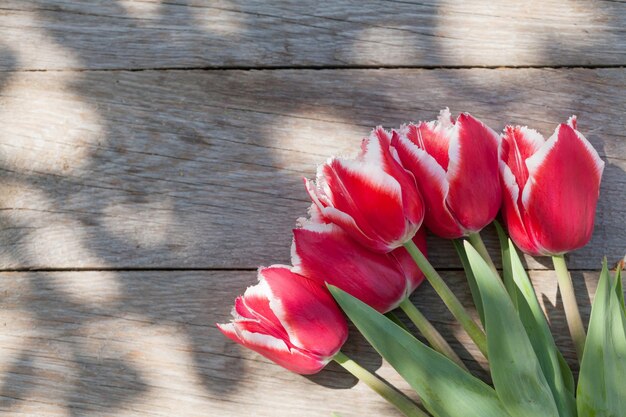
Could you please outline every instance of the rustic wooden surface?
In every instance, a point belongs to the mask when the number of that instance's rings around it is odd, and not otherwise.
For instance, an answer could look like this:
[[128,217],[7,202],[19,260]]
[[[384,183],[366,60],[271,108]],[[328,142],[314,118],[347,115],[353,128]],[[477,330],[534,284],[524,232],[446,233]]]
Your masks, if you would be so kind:
[[[256,265],[289,262],[290,229],[308,205],[299,177],[314,175],[315,166],[331,154],[354,154],[359,139],[378,123],[390,128],[407,121],[433,118],[441,107],[449,106],[453,112],[470,111],[499,131],[507,122],[527,124],[547,135],[571,114],[579,115],[579,126],[606,162],[594,236],[589,246],[569,256],[583,317],[587,319],[603,254],[613,263],[624,256],[626,165],[625,103],[626,87],[626,4],[615,1],[454,2],[450,1],[313,2],[213,1],[6,1],[0,7],[0,416],[198,416],[202,415],[327,416],[334,410],[346,417],[361,415],[395,416],[396,412],[335,365],[310,378],[293,375],[221,337],[213,323],[227,320],[233,298],[254,282]],[[574,359],[550,262],[545,259],[525,259],[565,357]],[[484,362],[426,284],[413,297],[477,374],[485,378]],[[465,303],[471,302],[449,242],[431,238],[431,258]],[[398,376],[353,332],[345,351],[405,390]],[[484,237],[495,254],[494,231],[488,230]]]
[[[0,308],[0,373],[0,407],[11,415],[27,416],[40,415],[62,416],[67,414],[107,416],[205,416],[209,415],[244,416],[327,416],[334,410],[344,416],[381,415],[396,416],[395,411],[333,363],[318,375],[307,378],[287,372],[259,356],[225,339],[214,326],[214,322],[228,319],[233,296],[256,279],[253,271],[67,271],[63,272],[13,272],[0,274],[3,286]],[[482,358],[430,288],[425,285],[413,295],[414,301],[439,329],[475,373],[484,376]],[[558,335],[557,341],[568,359],[574,359],[574,349],[566,335],[566,325],[553,274],[549,271],[533,271],[532,277],[540,298]],[[408,387],[354,331],[345,352],[409,393]],[[595,291],[598,272],[575,272],[574,277],[584,320],[589,316],[589,299]],[[471,304],[463,274],[457,271],[445,271],[443,275],[465,305]]]
[[[0,35],[5,47],[28,55],[28,61],[0,58],[1,62],[27,69],[98,69],[222,67],[431,66],[503,66],[624,65],[626,52],[624,3],[618,1],[550,0],[489,2],[480,0],[371,1],[337,0],[268,2],[261,0],[122,0],[102,2],[59,0],[4,0],[0,6]],[[64,48],[41,51],[41,43],[61,44]]]

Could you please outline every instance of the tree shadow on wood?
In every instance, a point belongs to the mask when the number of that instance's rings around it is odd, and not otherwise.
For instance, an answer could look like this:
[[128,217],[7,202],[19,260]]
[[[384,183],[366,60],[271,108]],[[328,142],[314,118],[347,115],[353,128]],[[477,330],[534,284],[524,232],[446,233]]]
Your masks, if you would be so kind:
[[[329,153],[353,153],[371,127],[380,124],[390,128],[411,120],[432,120],[441,108],[451,105],[453,112],[469,110],[498,130],[508,121],[534,125],[547,134],[572,111],[585,112],[588,98],[550,84],[552,70],[528,70],[526,77],[537,78],[537,91],[528,91],[517,85],[519,72],[504,74],[489,70],[394,70],[227,72],[183,71],[89,71],[76,73],[67,88],[97,111],[102,129],[96,140],[80,144],[87,149],[79,170],[68,174],[3,171],[5,176],[37,190],[46,198],[47,223],[77,225],[75,238],[89,256],[61,251],[58,258],[39,259],[27,249],[39,235],[30,232],[9,213],[2,216],[3,226],[17,231],[2,235],[11,267],[56,268],[112,268],[111,277],[119,286],[119,299],[103,307],[74,301],[41,278],[32,278],[26,292],[45,295],[48,309],[35,301],[23,304],[36,318],[35,324],[47,329],[56,313],[69,323],[69,333],[45,333],[43,339],[60,339],[70,345],[71,363],[78,367],[77,380],[62,397],[67,408],[79,410],[86,397],[112,414],[141,397],[150,383],[146,370],[135,364],[136,358],[115,352],[102,360],[76,341],[92,323],[112,317],[140,317],[152,326],[174,327],[194,365],[189,374],[197,375],[204,390],[223,399],[236,396],[252,368],[256,378],[270,367],[249,364],[255,357],[220,336],[212,323],[226,321],[232,300],[254,281],[254,271],[235,273],[170,271],[163,275],[123,271],[130,268],[160,269],[193,268],[249,269],[258,263],[289,262],[291,220],[305,213],[307,202],[298,177],[314,175],[313,162],[322,162]],[[238,64],[233,56],[211,55],[214,46],[229,43],[229,37],[199,26],[195,11],[184,2],[158,6],[151,21],[132,16],[120,2],[108,2],[84,13],[79,5],[64,4],[36,12],[49,35],[88,68],[109,69],[153,68],[159,61],[177,67],[175,49],[198,51],[193,65],[217,66]],[[247,39],[252,18],[288,29],[304,18],[310,30],[322,25],[330,25],[316,40],[298,41],[287,36],[280,45],[261,37],[245,65],[283,57],[294,59],[289,51],[301,46],[304,58],[293,66],[313,65],[327,47],[340,65],[377,50],[389,52],[366,64],[389,64],[407,54],[426,54],[444,48],[436,37],[417,36],[414,26],[435,26],[437,13],[419,13],[419,19],[409,21],[405,11],[415,6],[400,3],[384,17],[360,9],[348,17],[313,8],[308,15],[280,17],[235,9],[247,6],[243,2],[224,14],[238,22],[237,37]],[[345,350],[372,371],[381,367],[381,360],[361,337],[352,337]],[[142,40],[152,57],[139,64],[130,56],[112,54],[108,62],[101,54],[107,42],[114,41],[113,51],[124,50],[124,43]],[[350,388],[357,381],[335,365],[309,380],[331,388]],[[433,263],[453,270],[460,267],[449,242],[431,238]],[[100,24],[87,39],[69,34],[64,29],[78,24],[76,19]],[[389,46],[370,40],[380,30],[406,35]],[[624,171],[616,164],[608,164],[610,184],[624,184]],[[603,193],[600,210],[607,210],[617,201],[619,190]],[[145,39],[145,25],[164,26],[153,39]],[[447,337],[454,335],[454,327],[447,322],[435,324]],[[607,87],[596,104],[611,105],[611,91]],[[11,386],[18,373],[10,371],[3,377],[3,387]],[[275,238],[250,246],[251,236],[270,235]],[[9,370],[32,362],[23,352]],[[603,145],[601,131],[588,136],[595,146]],[[565,78],[573,89],[582,69]],[[352,135],[358,131],[352,142],[339,141],[339,132]],[[31,381],[26,374],[22,394],[26,399]],[[466,360],[472,357],[460,344],[455,346]],[[486,236],[491,249],[495,248],[495,234]],[[538,91],[548,89],[544,99],[534,99]],[[301,378],[289,375],[288,382],[302,384]],[[428,315],[445,314],[444,310],[431,308]],[[537,107],[529,115],[526,110],[530,101]],[[600,233],[610,233],[608,221]],[[589,125],[601,119],[590,115]],[[163,51],[165,62],[155,59]],[[452,59],[440,65],[457,65]],[[109,17],[105,24],[97,15]],[[354,34],[354,21],[361,26]],[[49,225],[37,224],[44,232]],[[436,11],[437,2],[428,5]]]

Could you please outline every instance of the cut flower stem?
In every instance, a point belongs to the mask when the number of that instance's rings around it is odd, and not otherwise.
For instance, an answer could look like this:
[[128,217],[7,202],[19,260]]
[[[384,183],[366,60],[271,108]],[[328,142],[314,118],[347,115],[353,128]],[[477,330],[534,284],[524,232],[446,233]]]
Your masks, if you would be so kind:
[[427,340],[433,349],[434,349],[450,359],[466,371],[467,369],[462,361],[439,332],[407,297],[400,305],[400,307],[414,324],[420,332]]
[[407,397],[361,366],[356,362],[340,351],[332,359],[361,381],[367,385],[391,404],[393,405],[407,417],[430,417],[425,412],[420,409],[417,405]]
[[453,315],[460,323],[464,329],[476,345],[486,358],[488,357],[487,349],[486,336],[483,330],[479,327],[447,285],[442,278],[415,244],[412,240],[408,240],[404,245],[433,288],[437,293]]
[[556,255],[551,257],[557,276],[559,289],[561,293],[567,322],[570,334],[574,342],[579,362],[582,360],[586,338],[586,334],[578,307],[571,278],[565,260],[564,255]]
[[471,233],[467,236],[469,241],[476,250],[487,263],[491,269],[495,272],[498,277],[499,275],[497,269],[491,257],[488,252],[483,240],[479,232]]

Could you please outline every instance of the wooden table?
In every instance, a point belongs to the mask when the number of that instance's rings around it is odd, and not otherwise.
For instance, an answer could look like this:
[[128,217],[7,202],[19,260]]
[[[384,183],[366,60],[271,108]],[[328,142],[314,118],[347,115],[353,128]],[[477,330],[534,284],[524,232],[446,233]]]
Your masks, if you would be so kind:
[[[549,136],[558,123],[577,113],[580,127],[606,163],[592,243],[569,256],[581,309],[587,320],[603,254],[613,264],[625,254],[626,106],[626,4],[616,1],[545,0],[541,1],[349,1],[283,2],[220,0],[2,1],[0,8],[0,413],[11,416],[326,416],[335,410],[343,416],[396,416],[396,412],[334,364],[310,379],[292,374],[223,338],[213,324],[227,320],[233,299],[255,281],[256,266],[289,262],[290,230],[309,205],[299,177],[314,175],[315,167],[331,154],[354,154],[360,139],[375,125],[394,127],[408,121],[431,120],[446,105],[455,113],[468,110],[498,131],[507,123],[526,124]],[[549,259],[525,259],[564,354],[573,363],[574,357]],[[484,362],[426,284],[412,297],[475,371],[484,376]],[[471,299],[450,242],[431,238],[431,258],[465,303]],[[345,350],[370,369],[407,390],[393,371],[354,332]],[[489,247],[497,253],[492,229],[484,235]]]

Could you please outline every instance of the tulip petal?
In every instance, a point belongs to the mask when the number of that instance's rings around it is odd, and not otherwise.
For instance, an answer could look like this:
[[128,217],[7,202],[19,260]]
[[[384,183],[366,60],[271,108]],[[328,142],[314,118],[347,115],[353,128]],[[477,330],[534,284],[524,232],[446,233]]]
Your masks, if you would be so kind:
[[501,158],[510,169],[517,183],[519,189],[523,189],[528,179],[528,170],[525,161],[539,150],[545,142],[543,136],[536,131],[527,127],[515,126],[505,126],[505,132],[502,136],[501,147]]
[[318,224],[310,222],[304,222],[299,229],[294,230],[294,241],[292,247],[292,262],[294,266],[294,271],[307,277],[323,285],[329,283],[339,287],[381,312],[386,312],[396,307],[403,300],[407,281],[403,272],[396,261],[386,254],[371,251],[359,244],[340,228],[332,224]]
[[424,201],[426,209],[424,222],[429,229],[438,236],[446,238],[457,238],[464,235],[464,231],[451,214],[446,204],[446,199],[449,190],[449,186],[444,169],[440,166],[434,158],[425,151],[417,146],[407,137],[407,131],[413,128],[409,125],[399,132],[398,140],[393,143],[398,150],[402,163],[414,176]]
[[413,175],[409,172],[399,163],[399,159],[394,158],[392,151],[395,153],[395,149],[391,148],[392,138],[396,141],[395,136],[399,136],[396,131],[388,132],[381,127],[377,127],[372,132],[369,138],[363,139],[361,158],[372,165],[382,167],[385,172],[393,177],[399,183],[402,194],[402,201],[405,217],[418,228],[423,220],[425,210],[423,201],[418,189]]
[[301,374],[313,374],[319,372],[327,363],[329,359],[322,359],[306,353],[294,348],[290,348],[281,340],[265,334],[252,332],[241,328],[237,323],[229,323],[225,324],[217,324],[217,326],[223,334],[232,340],[266,357],[281,366],[291,371]]
[[417,125],[409,125],[407,132],[407,137],[417,146],[435,158],[438,164],[446,171],[449,163],[449,158],[448,151],[450,139],[450,130],[454,127],[454,122],[451,116],[449,108],[441,110],[437,120],[428,122],[421,122]]
[[451,134],[449,149],[449,163],[447,173],[447,178],[449,185],[449,191],[446,201],[450,210],[463,228],[470,232],[477,232],[493,221],[501,206],[501,189],[498,170],[498,160],[499,137],[495,132],[484,124],[467,113],[463,113],[459,116]]
[[[310,216],[318,219],[317,222],[331,222],[336,224],[345,230],[350,231],[353,237],[366,246],[382,252],[387,251],[387,245],[365,234],[350,215],[333,207],[329,201],[325,201],[328,199],[311,180],[304,178],[305,188],[313,203],[309,210]],[[318,179],[323,175],[318,170]]]
[[536,153],[545,142],[543,136],[534,130],[526,127],[514,126],[506,126],[500,142],[500,172],[503,201],[502,214],[510,235],[518,247],[525,252],[534,255],[539,255],[542,251],[528,231],[525,222],[525,211],[521,202],[521,192],[528,180],[528,171],[525,160]]
[[347,337],[347,325],[343,316],[331,296],[322,286],[291,271],[290,267],[277,265],[259,270],[261,274],[267,283],[272,295],[269,299],[271,308],[288,334],[290,343],[299,348],[305,349],[322,357],[330,357],[334,355],[345,341]]
[[235,300],[235,312],[244,318],[256,321],[265,329],[265,333],[269,334],[284,340],[288,339],[288,335],[282,324],[271,308],[271,304],[270,300],[272,296],[271,291],[266,281],[262,277],[260,270],[258,276],[260,277],[258,284],[247,288],[243,296],[239,297]]
[[[334,158],[322,166],[323,176],[317,178],[325,194],[332,202],[332,207],[341,212],[348,214],[354,221],[358,229],[345,229],[357,239],[363,239],[363,235],[370,239],[377,240],[386,244],[386,251],[399,246],[411,237],[404,238],[406,231],[406,222],[403,210],[402,199],[402,192],[399,184],[393,177],[387,174],[379,167],[357,161]],[[334,222],[337,217],[342,226],[347,222],[345,216],[340,216],[329,207],[322,210],[323,215],[329,217]]]
[[503,161],[500,161],[501,184],[503,196],[502,214],[510,236],[517,246],[523,251],[532,255],[540,255],[542,251],[533,240],[526,227],[522,215],[524,211],[519,208],[520,192],[516,179],[511,170]]
[[582,247],[590,240],[592,234],[596,206],[604,163],[584,136],[575,130],[575,118],[571,118],[569,124],[561,124],[541,149],[526,161],[530,179],[523,190],[522,203],[527,212],[528,220],[527,224],[535,238],[542,246],[546,254],[559,254]]

